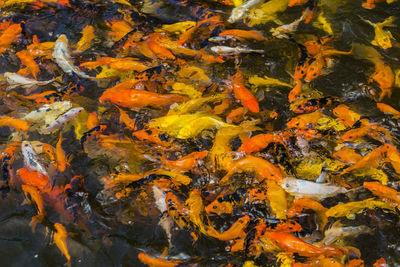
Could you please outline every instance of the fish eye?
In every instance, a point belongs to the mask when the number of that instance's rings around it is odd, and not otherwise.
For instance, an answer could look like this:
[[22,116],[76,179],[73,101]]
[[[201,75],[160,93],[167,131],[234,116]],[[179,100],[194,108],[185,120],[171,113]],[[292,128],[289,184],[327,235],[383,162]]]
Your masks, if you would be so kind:
[[314,73],[313,76],[316,76],[318,74]]
[[286,187],[289,188],[290,187],[289,183],[286,183]]
[[217,209],[217,206],[214,206],[211,208],[216,209]]

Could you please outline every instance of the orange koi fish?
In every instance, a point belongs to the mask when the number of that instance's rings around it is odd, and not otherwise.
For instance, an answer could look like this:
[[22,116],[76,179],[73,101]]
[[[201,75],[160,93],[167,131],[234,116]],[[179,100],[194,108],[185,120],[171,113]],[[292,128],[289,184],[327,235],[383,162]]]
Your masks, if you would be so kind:
[[235,222],[229,229],[222,233],[220,233],[212,227],[210,227],[207,231],[207,235],[223,241],[227,241],[247,236],[246,235],[244,231],[248,225],[251,219],[250,216],[246,215],[242,217]]
[[129,116],[125,111],[121,109],[117,106],[116,106],[119,111],[120,115],[120,122],[124,123],[128,129],[134,131],[136,130],[135,121],[129,117]]
[[380,111],[384,113],[384,114],[393,115],[394,118],[400,118],[400,111],[399,111],[388,105],[383,103],[377,103],[377,107]]
[[373,150],[366,156],[365,156],[359,161],[353,165],[343,170],[342,174],[345,174],[350,172],[354,170],[360,169],[366,167],[376,167],[380,165],[385,159],[386,158],[387,146],[383,145],[383,146],[377,148]]
[[302,84],[301,80],[296,80],[295,85],[291,91],[290,92],[288,96],[288,101],[291,103],[298,99],[299,99],[300,95],[302,92]]
[[41,192],[47,192],[52,189],[49,188],[50,182],[50,178],[39,172],[35,171],[30,171],[25,168],[20,168],[17,172],[17,174],[20,178],[23,184],[31,186],[38,188]]
[[0,127],[11,127],[17,130],[18,131],[26,131],[29,129],[29,125],[25,120],[12,118],[13,117],[3,116],[1,117],[0,118]]
[[14,24],[10,26],[0,35],[0,54],[4,53],[17,38],[21,33],[22,32],[22,28],[20,24]]
[[340,141],[344,142],[345,141],[353,141],[357,139],[361,138],[365,136],[368,136],[375,139],[379,141],[384,141],[380,138],[380,135],[383,135],[383,139],[389,141],[393,140],[392,139],[390,132],[385,128],[381,126],[374,124],[369,124],[367,125],[363,125],[359,128],[353,129],[348,131],[344,133],[340,139]]
[[128,58],[127,59],[123,58],[124,59],[119,59],[115,61],[109,63],[110,68],[120,71],[133,71],[142,72],[150,68],[144,64],[138,61],[133,60]]
[[238,108],[233,110],[228,114],[226,119],[227,123],[237,123],[243,120],[244,114],[246,113],[246,109],[242,107],[240,107]]
[[320,110],[317,110],[317,111],[307,114],[303,114],[295,117],[290,120],[287,124],[287,127],[290,128],[307,128],[307,127],[315,125],[320,118],[322,118],[323,114]]
[[28,185],[22,185],[21,187],[26,197],[30,196],[30,201],[35,203],[38,210],[37,215],[33,216],[31,220],[30,225],[32,229],[33,232],[35,232],[36,224],[42,222],[45,216],[46,216],[46,212],[45,212],[43,200],[38,189],[35,187]]
[[383,61],[375,61],[375,72],[371,75],[370,79],[378,83],[381,90],[381,93],[379,97],[379,100],[381,100],[386,96],[390,97],[392,93],[391,89],[392,89],[394,83],[395,77],[395,76],[390,66],[386,65]]
[[34,78],[37,79],[37,75],[40,71],[39,67],[36,63],[34,59],[31,55],[24,51],[19,51],[21,52],[17,52],[16,54],[19,58],[21,61],[23,65],[25,65]]
[[133,30],[131,26],[125,21],[112,21],[107,23],[107,24],[111,29],[112,30],[108,33],[110,37],[111,36],[115,43],[121,39],[127,34]]
[[256,31],[250,30],[250,31],[235,29],[231,29],[233,30],[226,30],[220,33],[219,36],[232,36],[241,38],[246,39],[251,39],[261,41],[266,40],[266,39],[263,35]]
[[251,154],[249,153],[260,151],[266,148],[269,144],[274,143],[279,143],[285,146],[286,148],[286,145],[283,140],[283,138],[281,134],[272,133],[268,133],[266,134],[262,134],[256,135],[245,141],[243,143],[239,149],[238,150],[238,151],[242,151],[246,153],[247,154]]
[[101,103],[102,102],[109,101],[120,106],[127,108],[139,108],[147,106],[156,107],[168,106],[176,102],[179,103],[188,100],[188,98],[184,96],[173,94],[168,94],[162,95],[157,93],[134,89],[125,89],[115,90],[115,88],[111,88],[106,90],[99,99]]
[[66,139],[63,139],[62,137],[62,133],[60,130],[60,136],[58,141],[56,145],[56,155],[57,167],[60,172],[64,172],[65,171],[67,166],[70,166],[64,151],[62,147],[62,141]]
[[366,1],[362,3],[362,7],[366,9],[374,9],[376,7],[376,3],[384,2],[386,0],[366,0]]
[[270,179],[279,182],[283,180],[283,176],[279,168],[275,166],[269,162],[263,159],[257,157],[251,156],[246,156],[246,157],[235,162],[233,164],[228,172],[220,181],[220,185],[225,185],[230,183],[229,178],[235,173],[239,171],[250,171],[254,172],[259,182],[263,181],[265,179]]
[[26,50],[29,54],[35,58],[37,57],[41,57],[42,56],[50,59],[52,57],[51,55],[53,51],[55,46],[55,42],[45,42],[41,43],[35,34],[32,40],[34,42],[33,43],[29,45],[28,45]]
[[68,251],[67,244],[68,233],[63,225],[59,223],[55,223],[54,226],[56,231],[53,234],[54,242],[59,249],[67,259],[67,263],[66,265],[70,267],[71,265],[71,257]]
[[256,98],[254,96],[247,88],[245,88],[243,76],[238,72],[233,76],[231,76],[230,81],[230,90],[233,90],[234,93],[234,97],[239,100],[240,100],[241,104],[252,112],[257,113],[259,112],[259,105]]
[[168,147],[172,145],[171,144],[167,142],[160,139],[160,135],[161,133],[158,129],[154,128],[150,128],[152,129],[143,129],[132,133],[132,136],[140,140],[141,141],[145,141],[159,145],[164,147]]
[[161,45],[160,46],[161,40],[161,34],[157,33],[154,33],[150,35],[149,34],[146,40],[147,44],[149,48],[158,58],[165,59],[175,59],[175,57],[168,49]]
[[353,149],[347,147],[343,147],[343,148],[333,154],[333,157],[338,160],[344,163],[349,164],[354,164],[360,161],[363,157],[359,154]]
[[304,80],[307,82],[310,82],[321,75],[322,74],[322,70],[325,65],[325,61],[322,55],[323,54],[319,54],[314,57],[314,61],[311,63],[307,69],[307,71],[306,76]]
[[363,182],[363,187],[367,189],[373,193],[375,195],[381,198],[387,199],[395,202],[400,205],[400,192],[397,191],[393,189],[378,182]]
[[142,263],[147,265],[151,267],[174,267],[182,264],[182,261],[175,260],[171,261],[160,257],[153,257],[145,253],[141,252],[138,254],[138,258]]
[[209,151],[206,150],[199,152],[194,152],[175,161],[166,160],[166,159],[162,160],[164,166],[172,170],[187,171],[192,169],[198,166],[199,164],[199,160],[203,159],[208,156],[208,152]]
[[337,249],[329,246],[321,247],[317,247],[307,243],[289,233],[281,232],[272,232],[268,231],[263,235],[270,240],[278,247],[282,250],[288,252],[296,253],[301,256],[310,257],[321,255],[326,255],[330,256],[337,255],[342,255],[343,253]]
[[333,109],[333,114],[341,120],[347,126],[352,127],[356,122],[360,120],[361,117],[362,116],[357,113],[351,110],[347,105],[343,104],[341,104]]

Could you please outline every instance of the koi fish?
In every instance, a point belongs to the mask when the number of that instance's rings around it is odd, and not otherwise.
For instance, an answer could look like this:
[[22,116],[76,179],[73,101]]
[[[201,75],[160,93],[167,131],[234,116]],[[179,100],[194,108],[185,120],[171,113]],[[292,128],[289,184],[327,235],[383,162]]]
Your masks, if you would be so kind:
[[293,178],[287,177],[282,180],[280,186],[287,192],[297,197],[307,197],[312,199],[319,200],[329,197],[335,196],[341,193],[346,193],[348,190],[345,188],[337,186],[332,184],[322,183],[315,183],[310,181]]
[[213,228],[214,227],[210,227],[207,231],[207,235],[223,241],[226,241],[235,239],[246,236],[246,234],[244,231],[250,222],[251,218],[247,214],[236,221],[229,229],[222,233],[220,233]]
[[245,17],[247,12],[252,8],[262,3],[264,1],[260,0],[249,0],[244,3],[238,6],[233,9],[230,16],[227,21],[230,23],[233,23]]
[[400,197],[399,192],[393,189],[378,182],[364,182],[362,186],[370,191],[375,195],[381,198],[390,200],[395,202],[400,205]]
[[343,147],[343,148],[333,154],[332,156],[336,159],[344,163],[349,164],[354,164],[360,161],[363,157],[359,154],[355,152],[356,151],[352,149],[347,147]]
[[243,76],[238,71],[235,75],[230,77],[230,80],[228,85],[230,90],[232,90],[236,99],[240,100],[240,101],[244,107],[248,108],[251,112],[258,113],[259,111],[259,105],[256,98],[254,96],[245,86]]
[[21,87],[25,89],[26,89],[26,93],[30,93],[31,91],[35,90],[40,86],[44,86],[51,83],[55,81],[57,79],[53,79],[46,81],[39,81],[32,79],[30,79],[15,73],[6,72],[2,75],[6,78],[6,83],[7,81],[8,85],[6,89],[8,91],[17,87]]
[[26,121],[22,119],[18,119],[7,116],[3,116],[1,117],[0,118],[0,127],[11,127],[17,130],[18,131],[28,131],[29,127],[29,125]]
[[246,157],[237,161],[232,164],[231,168],[228,172],[220,181],[220,185],[225,185],[230,183],[229,178],[235,173],[239,171],[251,171],[255,172],[255,174],[259,182],[263,181],[265,179],[270,179],[279,182],[283,181],[283,176],[279,168],[270,163],[270,162],[260,158],[251,156],[246,156]]
[[287,125],[288,128],[306,128],[310,126],[316,125],[317,121],[323,117],[323,113],[319,110],[316,111],[308,114],[303,114],[296,117],[295,117],[288,122]]
[[16,54],[20,60],[22,64],[26,66],[32,75],[35,79],[36,81],[37,75],[40,71],[39,67],[32,56],[25,51],[19,51],[21,52],[17,52]]
[[252,49],[245,47],[238,47],[220,46],[214,46],[209,49],[216,54],[225,56],[229,56],[238,55],[244,53],[259,53],[261,54],[265,52],[264,50],[260,50]]
[[50,186],[51,182],[49,177],[45,175],[38,171],[31,171],[25,168],[22,168],[18,169],[17,174],[22,182],[23,184],[34,187],[38,189],[42,192],[47,192],[51,190]]
[[138,258],[142,263],[147,265],[151,267],[174,267],[178,266],[182,264],[182,261],[176,260],[169,260],[159,257],[154,257],[147,254],[143,252],[141,252],[138,254]]
[[69,110],[63,114],[58,117],[55,121],[47,125],[46,124],[45,132],[51,132],[55,130],[65,124],[69,121],[76,117],[80,112],[84,110],[82,107],[77,107]]
[[366,0],[366,1],[362,3],[362,7],[366,9],[374,9],[376,7],[376,3],[384,2],[386,0]]
[[77,66],[73,65],[72,59],[69,53],[68,46],[68,40],[66,36],[67,35],[61,34],[55,42],[54,51],[52,55],[55,61],[60,68],[66,73],[71,74],[75,74],[82,78],[92,78],[80,70]]
[[369,24],[373,27],[374,27],[375,35],[374,39],[371,43],[372,45],[381,47],[383,49],[387,49],[392,47],[391,39],[393,39],[393,37],[390,31],[386,31],[382,28],[387,27],[395,27],[395,24],[393,24],[395,17],[391,16],[382,22],[376,24],[371,22],[371,21],[364,19],[360,17],[363,21]]
[[68,234],[65,228],[62,224],[58,223],[54,223],[55,231],[53,234],[54,242],[59,249],[66,258],[67,260],[67,266],[71,267],[71,257],[68,250],[67,243]]
[[346,124],[347,126],[352,127],[355,123],[361,119],[361,115],[351,110],[348,106],[344,104],[340,104],[340,105],[334,108],[333,110],[333,114]]
[[0,35],[0,54],[4,53],[10,46],[18,37],[21,33],[22,32],[22,28],[20,24],[14,24],[10,26]]
[[176,137],[180,139],[184,139],[193,138],[201,133],[203,130],[208,129],[219,129],[223,127],[229,127],[233,125],[227,124],[216,118],[213,118],[209,116],[202,116],[200,117],[195,119],[187,123],[185,126],[181,128],[176,136]]
[[109,101],[120,106],[127,108],[138,108],[147,106],[156,107],[168,106],[176,102],[182,102],[188,99],[184,96],[173,94],[164,94],[164,95],[152,92],[134,89],[120,89],[110,88],[103,93],[99,100],[101,102]]
[[247,15],[245,20],[247,25],[252,26],[259,24],[264,24],[270,21],[272,21],[279,25],[280,25],[284,24],[279,20],[279,13],[283,12],[287,9],[289,1],[290,0],[271,0],[262,4],[258,7],[249,11]]
[[377,148],[371,151],[368,155],[364,157],[353,165],[347,168],[342,171],[342,174],[345,174],[355,170],[367,167],[376,167],[382,163],[385,159],[385,156],[387,152],[387,146],[383,145],[383,146]]
[[46,170],[39,161],[36,154],[31,145],[28,141],[24,141],[21,143],[21,147],[22,153],[24,157],[24,162],[26,167],[34,171],[37,171],[46,176],[48,175]]
[[44,208],[44,203],[39,191],[37,188],[29,185],[23,184],[21,187],[26,197],[30,196],[31,202],[34,202],[38,210],[37,215],[33,216],[31,220],[30,225],[32,229],[33,232],[35,232],[36,224],[42,222],[45,216],[46,216],[46,212]]
[[76,50],[80,52],[83,52],[90,48],[91,45],[94,38],[96,37],[94,33],[94,27],[90,25],[88,25],[84,27],[82,31],[82,36],[76,46]]
[[339,204],[335,206],[332,207],[326,211],[326,216],[329,217],[349,217],[353,214],[356,214],[361,212],[366,209],[373,209],[377,208],[389,210],[393,211],[394,209],[393,207],[381,201],[374,200],[373,198],[372,198],[361,201],[357,201]]
[[388,105],[383,103],[377,103],[377,107],[380,111],[384,113],[384,114],[393,115],[394,118],[400,118],[400,111],[399,111]]
[[287,200],[285,192],[279,185],[278,183],[273,180],[268,180],[266,181],[268,189],[266,193],[268,198],[269,204],[277,219],[286,219],[287,217]]
[[300,18],[295,20],[289,24],[283,25],[280,26],[275,28],[271,28],[270,31],[272,34],[272,36],[279,38],[284,38],[288,39],[291,38],[287,35],[296,31],[301,22],[307,17],[311,10],[307,9],[306,10]]
[[339,250],[329,246],[319,247],[314,246],[305,242],[300,239],[289,233],[281,232],[276,232],[268,231],[264,233],[264,237],[272,241],[274,245],[275,245],[280,249],[287,252],[297,253],[301,256],[310,257],[321,255],[326,255],[330,256],[337,255],[342,255],[343,253]]
[[59,140],[56,145],[56,151],[55,149],[56,157],[57,167],[60,172],[64,172],[66,169],[66,167],[70,165],[68,161],[64,151],[62,147],[62,141],[64,140],[62,137],[62,133],[60,130],[60,135]]
[[172,170],[187,171],[192,169],[199,165],[199,160],[201,160],[208,156],[208,151],[204,150],[205,151],[198,152],[194,152],[175,161],[165,160],[163,160],[163,165],[168,168]]
[[260,41],[266,40],[266,38],[260,33],[256,31],[250,31],[235,29],[231,29],[233,30],[226,30],[220,33],[219,36],[231,36],[246,39],[251,39],[255,40]]
[[286,147],[286,145],[283,140],[283,138],[280,134],[272,133],[268,133],[266,134],[262,134],[256,135],[244,141],[240,148],[238,150],[239,152],[242,151],[249,155],[250,153],[260,151],[266,148],[269,144],[274,143],[279,143]]

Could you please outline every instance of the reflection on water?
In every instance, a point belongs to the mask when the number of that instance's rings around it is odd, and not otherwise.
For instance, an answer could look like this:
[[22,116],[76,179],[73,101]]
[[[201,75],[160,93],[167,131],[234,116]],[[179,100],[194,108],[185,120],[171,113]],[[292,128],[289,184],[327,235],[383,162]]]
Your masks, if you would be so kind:
[[[399,2],[367,4],[360,0],[354,1],[313,0],[305,1],[247,1],[243,15],[234,12],[243,1],[218,0],[202,1],[67,1],[7,1],[0,2],[0,71],[1,75],[0,124],[1,159],[0,254],[3,266],[60,266],[65,264],[70,254],[72,266],[139,266],[152,260],[154,266],[273,266],[288,266],[295,261],[321,267],[324,260],[357,267],[355,259],[361,258],[368,267],[382,256],[391,267],[400,264],[399,254],[398,195],[394,190],[399,191],[400,157],[398,153],[400,94],[400,60]],[[260,140],[248,138],[265,134]]]

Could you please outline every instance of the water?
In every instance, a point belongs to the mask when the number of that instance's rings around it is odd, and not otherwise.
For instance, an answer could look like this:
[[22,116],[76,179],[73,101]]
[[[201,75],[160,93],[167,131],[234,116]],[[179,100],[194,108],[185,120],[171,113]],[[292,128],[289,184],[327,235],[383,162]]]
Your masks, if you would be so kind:
[[[188,266],[240,266],[247,260],[254,260],[258,266],[278,265],[273,253],[264,253],[257,258],[247,252],[229,253],[229,243],[200,233],[198,228],[187,222],[185,227],[173,226],[170,246],[167,234],[159,223],[162,214],[154,204],[152,188],[154,181],[166,176],[154,175],[128,185],[128,196],[118,200],[114,195],[104,190],[104,178],[114,173],[143,173],[162,166],[163,154],[171,161],[195,151],[212,150],[216,130],[206,131],[191,140],[177,140],[167,134],[162,139],[178,146],[174,149],[168,149],[131,137],[132,131],[119,122],[119,111],[115,105],[99,103],[98,99],[105,90],[126,79],[124,71],[115,77],[99,80],[84,79],[63,72],[49,56],[35,60],[41,66],[37,79],[43,81],[59,77],[58,83],[41,87],[32,93],[56,90],[63,100],[84,108],[86,112],[62,127],[63,148],[71,161],[65,172],[59,172],[44,153],[38,157],[47,168],[53,188],[63,188],[76,175],[84,176],[84,185],[74,188],[72,196],[62,192],[59,197],[52,198],[45,194],[46,217],[33,232],[30,226],[31,218],[37,214],[36,206],[27,202],[15,171],[24,167],[22,152],[17,149],[14,154],[15,160],[10,171],[9,190],[0,202],[0,266],[62,266],[67,261],[51,239],[54,223],[63,223],[69,234],[67,242],[73,266],[144,266],[137,258],[141,251],[157,257],[168,247],[168,256],[182,259]],[[177,22],[202,20],[211,15],[219,15],[223,22],[212,30],[203,29],[187,43],[187,47],[196,50],[204,49],[208,54],[213,44],[207,41],[208,37],[215,36],[224,29],[253,29],[270,38],[270,27],[277,27],[274,22],[248,27],[241,21],[231,24],[226,22],[233,7],[212,1],[149,1],[140,2],[131,1],[132,7],[110,1],[70,1],[70,7],[54,3],[13,5],[1,8],[1,22],[23,23],[22,33],[0,57],[0,73],[16,72],[23,67],[15,52],[25,50],[36,35],[40,42],[54,42],[61,33],[67,35],[70,45],[78,43],[83,28],[87,25],[94,26],[96,38],[87,51],[71,54],[75,65],[105,57],[133,57],[154,67],[168,64],[142,86],[147,90],[166,94],[164,84],[174,80],[183,63],[174,60],[147,57],[136,50],[121,48],[129,34],[116,43],[109,35],[109,22],[129,19],[133,32],[144,35],[138,41],[142,41],[158,27]],[[254,49],[261,49],[265,51],[262,55],[255,53],[226,58],[224,63],[211,64],[186,56],[176,56],[188,64],[204,68],[212,83],[184,80],[191,83],[206,96],[215,94],[223,89],[226,80],[240,69],[246,79],[252,75],[273,77],[289,84],[295,84],[291,76],[298,60],[298,46],[289,40],[274,38],[266,42],[249,41],[229,42],[224,45],[236,45],[243,43]],[[333,56],[336,63],[330,71],[307,84],[311,90],[318,90],[321,95],[335,98],[338,102],[334,104],[345,103],[372,123],[377,123],[389,129],[395,146],[399,137],[398,119],[385,115],[376,108],[380,91],[378,83],[368,83],[368,78],[374,71],[374,65],[370,61],[350,56]],[[326,7],[334,1],[324,0],[316,7],[315,12],[323,10],[335,34],[334,48],[341,51],[349,51],[354,43],[369,45],[374,36],[373,27],[361,21],[361,17],[377,23],[400,13],[399,1],[391,4],[379,3],[373,11],[362,8],[361,1],[344,1],[335,12]],[[373,235],[363,234],[345,240],[341,245],[353,246],[359,249],[366,266],[370,266],[381,256],[392,266],[400,265],[398,212],[387,213],[379,209],[372,209],[356,216],[354,220],[340,219],[350,225],[366,225],[373,230]],[[286,130],[286,122],[295,116],[287,99],[291,88],[282,86],[274,87],[252,86],[246,83],[258,100],[262,114],[247,113],[246,120],[260,120],[252,134]],[[201,189],[204,205],[208,205],[224,188],[233,193],[239,186],[246,190],[251,184],[239,182],[232,188],[213,185],[211,181],[218,181],[229,170],[214,170],[210,158],[206,158],[199,167],[183,173],[193,179],[190,185],[173,186],[173,191],[183,203],[193,189]],[[215,228],[224,231],[244,214],[251,214],[252,221],[247,228],[249,234],[258,222],[257,217],[276,219],[268,204],[246,205],[243,199],[236,204],[233,214],[207,215]],[[42,105],[20,97],[27,94],[21,87],[6,92],[7,85],[3,84],[0,103],[0,114],[19,118]],[[257,155],[279,165],[288,172],[307,157],[296,149],[287,150],[277,145],[270,146]],[[0,141],[4,148],[13,141],[25,140],[50,144],[55,147],[59,139],[59,129],[50,134],[44,134],[34,129],[17,136],[12,128],[0,127]],[[374,47],[381,55],[383,60],[393,71],[400,70],[400,20],[396,19],[394,27],[384,28],[393,34],[394,47],[386,50]],[[123,108],[141,130],[150,120],[166,115],[168,108]],[[332,132],[308,145],[314,153],[310,157],[330,157],[342,132]],[[86,115],[97,111],[100,124],[107,125],[101,136],[94,134],[82,146],[80,138],[85,131],[77,129],[86,123]],[[310,24],[301,23],[293,37],[299,43],[308,40],[312,36],[321,37],[328,34]],[[295,219],[303,226],[304,231],[298,234],[302,237],[316,232],[315,213],[308,210],[305,217]],[[304,7],[290,7],[277,16],[285,25],[298,18]],[[380,101],[400,110],[399,88],[393,85],[392,96]],[[348,196],[340,196],[323,200],[322,205],[329,208],[343,201],[350,201]],[[364,154],[381,145],[380,141],[364,140],[361,150]],[[384,166],[390,182],[397,182],[398,176],[391,167]],[[374,196],[365,189],[354,200],[362,200]],[[113,140],[107,147],[99,144],[104,135]],[[80,69],[94,78],[99,72],[99,68],[92,70]],[[241,140],[231,140],[231,149],[238,149]],[[332,116],[332,107],[321,107],[327,116]],[[279,114],[276,120],[267,118],[270,110]],[[198,110],[214,112],[203,105]],[[362,91],[365,84],[369,85],[370,91]],[[277,151],[282,151],[281,159],[277,158]],[[295,257],[303,263],[305,257]],[[228,112],[220,115],[223,121]],[[199,238],[193,241],[192,232]],[[240,108],[240,103],[230,104]]]

